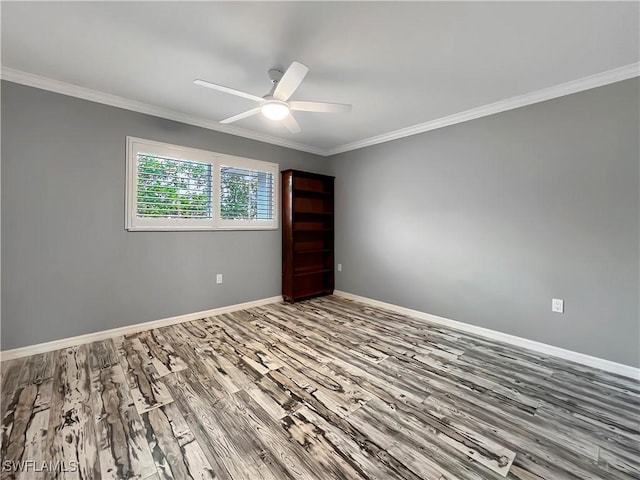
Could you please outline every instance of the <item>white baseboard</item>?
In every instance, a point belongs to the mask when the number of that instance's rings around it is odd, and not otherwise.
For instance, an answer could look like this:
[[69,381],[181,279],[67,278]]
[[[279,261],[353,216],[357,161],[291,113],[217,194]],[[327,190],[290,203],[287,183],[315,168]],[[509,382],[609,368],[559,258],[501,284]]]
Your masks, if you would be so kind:
[[445,318],[419,311],[342,291],[335,290],[334,295],[349,299],[373,306],[386,309],[458,330],[475,334],[484,337],[560,358],[637,380],[640,380],[640,369],[630,366],[557,347],[477,326]]
[[[640,379],[640,369],[626,365],[534,341],[508,334],[441,317],[423,312],[338,290],[334,290],[334,295],[393,311],[454,329],[475,334],[484,337],[560,358],[634,379]],[[0,352],[0,361],[4,361],[57,350],[111,338],[118,336],[132,334],[148,330],[250,308],[275,303],[281,300],[281,295],[257,300],[148,322],[121,327],[19,348]]]
[[4,361],[52,351],[120,336],[132,334],[152,329],[200,319],[278,302],[282,300],[281,295],[228,306],[151,321],[87,334],[9,350],[0,352],[0,361]]

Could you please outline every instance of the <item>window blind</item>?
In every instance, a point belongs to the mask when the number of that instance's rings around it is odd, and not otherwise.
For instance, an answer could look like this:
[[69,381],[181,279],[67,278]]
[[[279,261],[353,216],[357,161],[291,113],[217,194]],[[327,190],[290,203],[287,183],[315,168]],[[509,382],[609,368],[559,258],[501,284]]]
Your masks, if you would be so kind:
[[145,218],[169,218],[212,219],[212,165],[208,163],[162,157],[154,155],[138,154],[137,159],[137,216]]
[[220,217],[224,220],[273,220],[275,214],[274,210],[275,202],[274,179],[273,173],[228,166],[220,166]]

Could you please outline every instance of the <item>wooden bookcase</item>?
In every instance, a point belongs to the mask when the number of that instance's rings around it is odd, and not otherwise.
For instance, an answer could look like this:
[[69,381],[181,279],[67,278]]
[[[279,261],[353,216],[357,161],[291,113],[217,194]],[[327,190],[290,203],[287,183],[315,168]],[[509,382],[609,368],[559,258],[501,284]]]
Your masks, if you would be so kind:
[[292,303],[302,298],[334,293],[334,177],[293,170],[284,170],[282,175],[282,292],[284,300]]

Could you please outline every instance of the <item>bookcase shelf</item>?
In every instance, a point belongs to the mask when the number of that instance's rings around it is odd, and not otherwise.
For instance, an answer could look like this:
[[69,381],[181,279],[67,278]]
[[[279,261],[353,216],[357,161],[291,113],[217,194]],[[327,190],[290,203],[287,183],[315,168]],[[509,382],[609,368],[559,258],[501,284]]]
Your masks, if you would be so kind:
[[303,298],[334,293],[334,177],[294,170],[282,171],[282,232],[283,240],[282,287],[284,300],[292,303]]
[[320,248],[322,249],[300,249],[294,250],[294,254],[298,255],[311,254],[322,253],[331,252],[331,249],[324,249]]
[[325,191],[319,191],[307,189],[294,189],[294,193],[297,195],[302,196],[319,197],[330,196],[328,197],[333,196],[333,192]]
[[296,215],[314,215],[318,216],[329,215],[333,216],[333,212],[322,212],[304,211],[297,211],[293,213]]

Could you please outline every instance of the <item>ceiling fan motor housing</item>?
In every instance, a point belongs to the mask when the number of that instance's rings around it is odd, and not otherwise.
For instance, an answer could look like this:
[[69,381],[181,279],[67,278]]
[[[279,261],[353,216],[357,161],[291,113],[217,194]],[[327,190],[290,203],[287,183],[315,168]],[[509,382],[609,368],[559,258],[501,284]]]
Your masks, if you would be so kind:
[[274,85],[278,83],[282,78],[284,72],[277,68],[273,68],[269,70],[268,71],[268,76],[270,80]]

